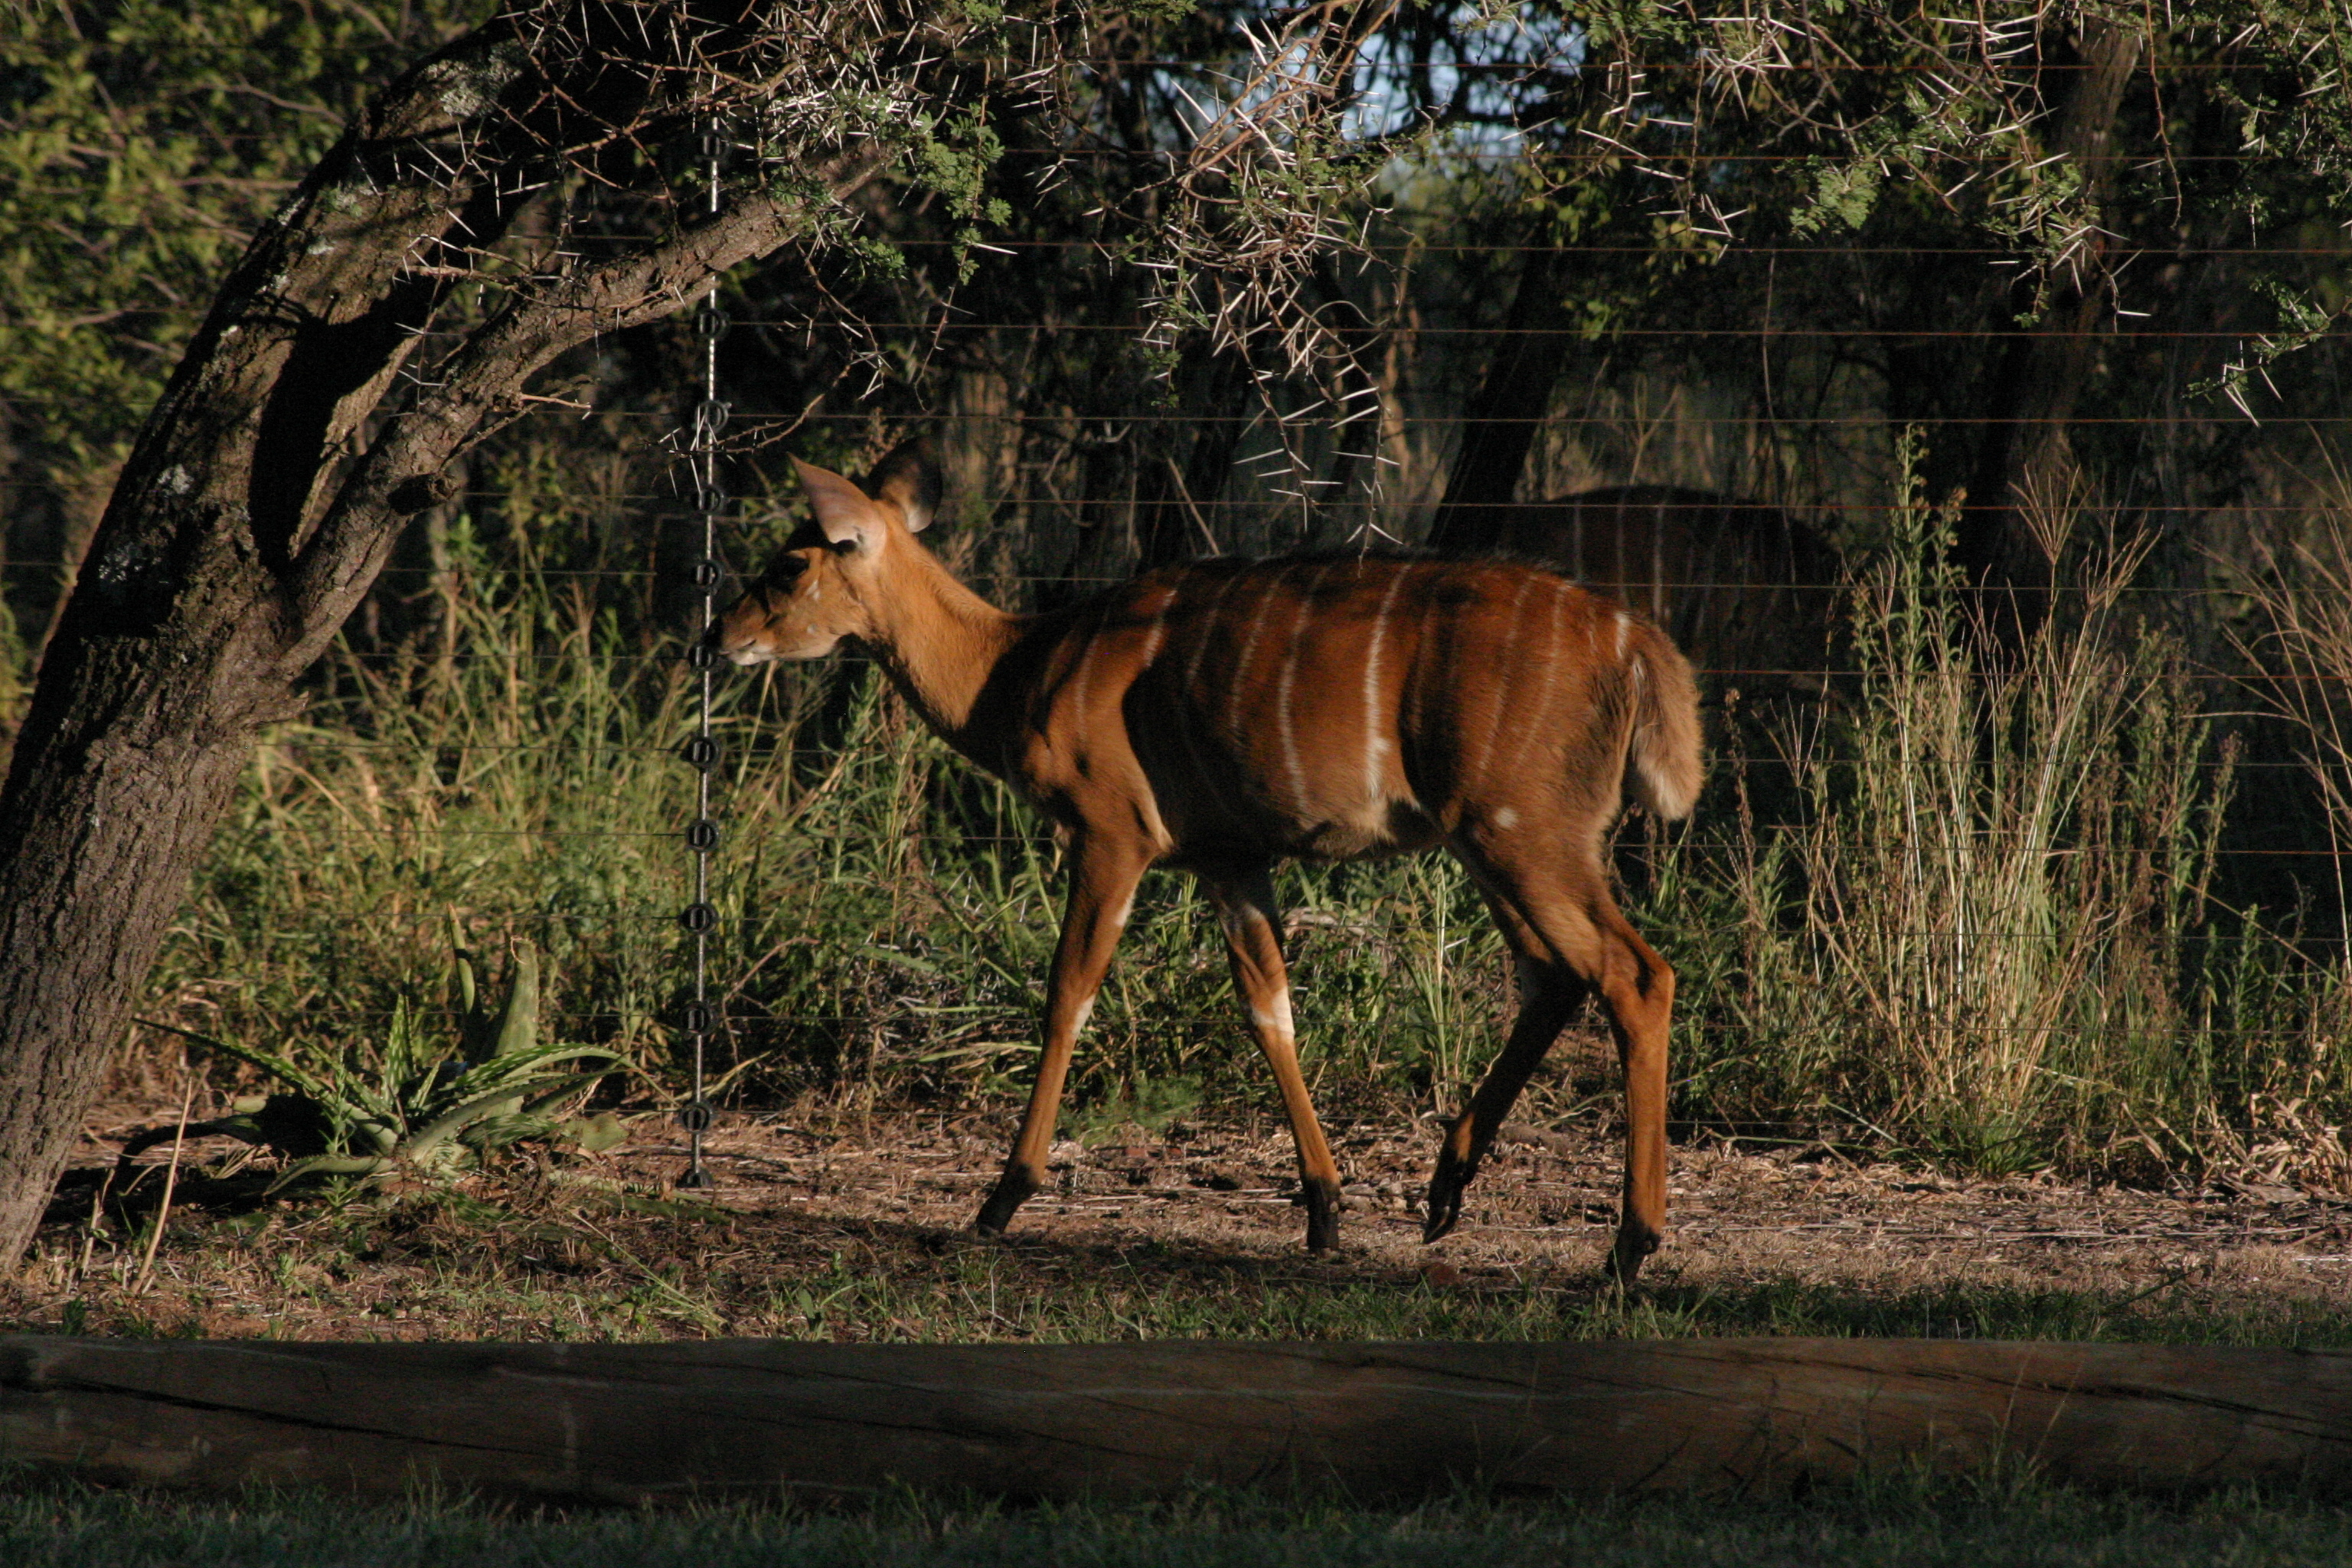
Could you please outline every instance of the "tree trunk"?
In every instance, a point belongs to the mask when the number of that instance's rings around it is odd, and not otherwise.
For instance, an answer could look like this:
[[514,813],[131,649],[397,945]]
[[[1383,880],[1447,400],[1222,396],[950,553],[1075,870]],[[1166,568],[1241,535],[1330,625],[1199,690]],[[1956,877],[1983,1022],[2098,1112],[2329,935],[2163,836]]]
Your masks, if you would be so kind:
[[[2089,16],[2082,21],[2076,83],[2063,110],[2055,149],[2080,172],[2089,227],[2066,278],[2042,280],[2049,295],[2040,321],[2008,336],[1991,367],[1984,405],[1984,422],[1954,550],[1954,559],[1975,582],[1997,595],[1990,620],[2015,637],[2039,622],[2051,580],[2052,553],[2034,528],[2033,502],[2055,500],[2063,491],[2074,465],[2067,429],[2093,362],[2092,336],[2108,310],[2110,289],[2099,223],[2115,169],[2114,132],[2124,92],[2146,40],[2139,28]],[[2021,283],[2011,315],[2032,309],[2036,284]]]
[[[0,796],[0,1265],[16,1258],[33,1233],[194,869],[232,795],[258,730],[298,710],[295,685],[375,579],[404,516],[446,499],[443,468],[479,437],[525,409],[525,380],[574,343],[664,316],[698,299],[726,268],[774,250],[881,163],[885,142],[812,157],[801,196],[747,181],[715,215],[638,245],[603,248],[594,263],[544,251],[522,279],[478,270],[485,248],[600,129],[677,135],[680,118],[646,121],[680,62],[730,37],[704,16],[665,33],[635,7],[580,0],[508,14],[430,57],[384,91],[254,242],[227,281],[137,442],[52,642]],[[489,276],[504,302],[435,365],[395,412],[379,409],[449,289]]]
[[1430,529],[1429,544],[1438,550],[1460,549],[1468,539],[1496,536],[1507,529],[1508,514],[1535,436],[1548,414],[1552,392],[1564,365],[1570,342],[1559,280],[1561,252],[1545,245],[1527,250],[1507,320],[1477,392],[1467,409],[1463,435],[1443,500]]

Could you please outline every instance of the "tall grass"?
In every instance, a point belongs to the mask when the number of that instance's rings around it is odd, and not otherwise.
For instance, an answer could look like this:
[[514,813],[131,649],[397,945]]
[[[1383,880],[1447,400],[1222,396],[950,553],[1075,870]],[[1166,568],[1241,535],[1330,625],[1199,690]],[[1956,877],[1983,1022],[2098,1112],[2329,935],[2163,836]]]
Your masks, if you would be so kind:
[[[2178,639],[2125,606],[2134,554],[2079,558],[2052,615],[2007,657],[1988,659],[1962,584],[1942,566],[1942,521],[1913,496],[1850,584],[1852,676],[1823,705],[1781,725],[1770,805],[1727,767],[1697,829],[1651,854],[1635,915],[1682,972],[1676,1106],[1687,1120],[1776,1134],[1853,1138],[1977,1168],[2245,1160],[2291,1118],[2332,1126],[2352,1098],[2327,1005],[2342,987],[2210,895],[2233,753],[2199,706]],[[306,719],[268,737],[159,972],[154,1006],[179,1026],[260,1044],[373,1037],[400,1001],[436,1005],[452,917],[480,943],[527,936],[550,956],[550,1036],[615,1046],[645,1064],[644,1094],[675,1091],[673,1014],[683,994],[690,771],[676,758],[694,696],[678,643],[517,548],[495,553],[462,528],[453,535],[441,637],[380,658],[341,654]],[[771,1104],[806,1093],[1011,1110],[1028,1060],[1061,901],[1057,848],[1033,815],[920,731],[869,670],[828,665],[722,678],[715,725],[724,745],[714,979],[723,998],[722,1081],[740,1099]],[[1499,945],[1459,868],[1439,857],[1286,873],[1304,1050],[1326,1106],[1341,1116],[1451,1108],[1490,1056],[1512,1004]],[[1187,879],[1150,878],[1082,1049],[1069,1131],[1089,1137],[1272,1106],[1231,994],[1222,942]]]
[[[1794,795],[1788,821],[1759,824],[1738,779],[1728,853],[1688,853],[1656,916],[1690,931],[1721,931],[1684,987],[1701,1013],[1685,1047],[1691,1110],[1748,1122],[1799,1121],[1983,1170],[2060,1163],[2172,1164],[2228,1145],[2287,1062],[2266,1046],[2283,998],[2312,978],[2290,949],[2210,897],[2236,753],[2202,712],[2179,642],[2161,619],[2125,609],[2140,549],[2065,558],[2050,613],[2007,650],[1972,616],[1977,601],[1947,561],[1948,528],[1915,492],[1891,517],[1888,546],[1849,582],[1851,680],[1837,699],[1781,734]],[[2332,1067],[2319,1091],[2338,1104],[2350,1086]]]
[[[268,736],[159,968],[152,1016],[200,1032],[268,1046],[381,1036],[397,1005],[440,1006],[452,919],[479,946],[526,937],[549,955],[549,1036],[615,1046],[646,1063],[656,1096],[673,1090],[674,1019],[690,974],[676,916],[688,899],[683,829],[692,812],[692,775],[676,752],[691,729],[694,691],[679,638],[635,632],[561,571],[492,562],[468,530],[457,531],[438,635],[379,658],[340,651],[305,720]],[[841,664],[720,677],[713,727],[722,744],[713,979],[722,999],[721,1073],[736,1095],[772,1101],[805,1092],[1010,1105],[1029,1058],[1061,905],[1058,851],[1038,819],[919,728],[871,670]],[[1349,1088],[1450,1102],[1483,1059],[1500,1001],[1497,951],[1465,879],[1451,864],[1422,863],[1295,876],[1302,922],[1296,950],[1310,1068],[1344,1111]],[[1248,1049],[1216,925],[1186,878],[1150,878],[1091,1026],[1074,1101],[1082,1131],[1158,1124],[1197,1107],[1230,1113],[1272,1101]]]

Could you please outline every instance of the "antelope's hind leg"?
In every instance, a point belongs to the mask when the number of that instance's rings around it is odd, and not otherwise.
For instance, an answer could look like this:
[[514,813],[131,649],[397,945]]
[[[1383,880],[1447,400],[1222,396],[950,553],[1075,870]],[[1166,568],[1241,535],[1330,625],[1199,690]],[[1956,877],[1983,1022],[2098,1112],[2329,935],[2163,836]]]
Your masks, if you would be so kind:
[[1489,892],[1487,903],[1514,957],[1520,987],[1520,1008],[1507,1044],[1441,1142],[1427,1198],[1423,1243],[1434,1242],[1451,1232],[1459,1222],[1464,1194],[1513,1104],[1590,987],[1574,971],[1553,957],[1537,934],[1505,900]]
[[1664,1237],[1666,1163],[1664,1119],[1668,1036],[1674,990],[1673,969],[1635,932],[1611,899],[1597,865],[1589,878],[1575,878],[1467,849],[1462,856],[1485,889],[1507,942],[1520,960],[1523,983],[1533,977],[1510,1039],[1442,1145],[1432,1184],[1425,1241],[1444,1236],[1459,1217],[1460,1195],[1518,1094],[1575,1005],[1589,990],[1599,991],[1610,1017],[1625,1084],[1627,1142],[1621,1222],[1608,1267],[1616,1279],[1630,1281]]
[[1296,1145],[1308,1223],[1306,1246],[1314,1252],[1337,1247],[1341,1199],[1338,1169],[1314,1111],[1297,1058],[1286,963],[1281,949],[1278,905],[1265,868],[1240,874],[1203,879],[1227,938],[1235,988],[1247,1009],[1253,1031],[1274,1072]]
[[1020,1131],[1001,1179],[974,1221],[974,1229],[983,1235],[1001,1235],[1021,1205],[1043,1186],[1062,1093],[1077,1034],[1089,1016],[1149,859],[1091,844],[1082,837],[1073,841],[1067,907],[1049,976],[1043,1043],[1035,1082]]

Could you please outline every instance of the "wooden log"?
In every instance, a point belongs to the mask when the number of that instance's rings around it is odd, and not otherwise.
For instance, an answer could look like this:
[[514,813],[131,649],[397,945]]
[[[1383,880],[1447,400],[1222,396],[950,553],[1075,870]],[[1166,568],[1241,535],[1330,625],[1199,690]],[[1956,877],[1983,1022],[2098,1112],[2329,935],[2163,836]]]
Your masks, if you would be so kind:
[[1329,1489],[1360,1500],[1412,1498],[1467,1485],[1523,1493],[1778,1488],[1904,1465],[1959,1473],[2006,1458],[2065,1482],[2171,1488],[2283,1479],[2342,1492],[2352,1479],[2352,1352],[2133,1345],[1799,1339],[1485,1344],[1303,1344],[1173,1342],[1100,1345],[833,1345],[747,1340],[635,1345],[203,1342],[0,1335],[0,1457],[105,1480],[220,1488],[283,1482],[391,1494],[422,1482],[510,1497],[632,1502],[698,1497],[858,1494],[895,1482],[1027,1500],[1162,1496],[1199,1482]]

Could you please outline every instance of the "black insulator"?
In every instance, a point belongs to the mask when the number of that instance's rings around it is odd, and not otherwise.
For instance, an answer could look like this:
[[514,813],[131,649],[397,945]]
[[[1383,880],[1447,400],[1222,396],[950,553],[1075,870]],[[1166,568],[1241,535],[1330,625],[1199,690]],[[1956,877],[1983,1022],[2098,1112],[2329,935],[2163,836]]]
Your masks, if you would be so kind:
[[716,662],[715,652],[707,642],[698,639],[688,645],[686,658],[690,668],[698,670],[710,668]]
[[713,1108],[706,1101],[697,1100],[681,1107],[677,1113],[678,1125],[689,1131],[706,1131],[715,1121]]
[[695,586],[707,591],[714,588],[719,584],[722,573],[719,563],[714,560],[704,558],[697,562],[691,570],[691,578]]
[[703,854],[718,849],[720,837],[719,829],[715,821],[706,817],[696,819],[685,831],[685,840],[690,849]]
[[707,933],[716,930],[719,918],[715,907],[709,903],[699,901],[687,907],[678,916],[679,922],[686,931],[698,934]]
[[719,755],[719,746],[714,739],[707,735],[697,735],[688,740],[679,749],[679,755],[686,763],[700,771],[708,772],[717,764]]
[[688,1003],[680,1009],[679,1018],[682,1027],[688,1032],[696,1034],[709,1034],[716,1026],[716,1012],[709,1003],[698,1000]]

